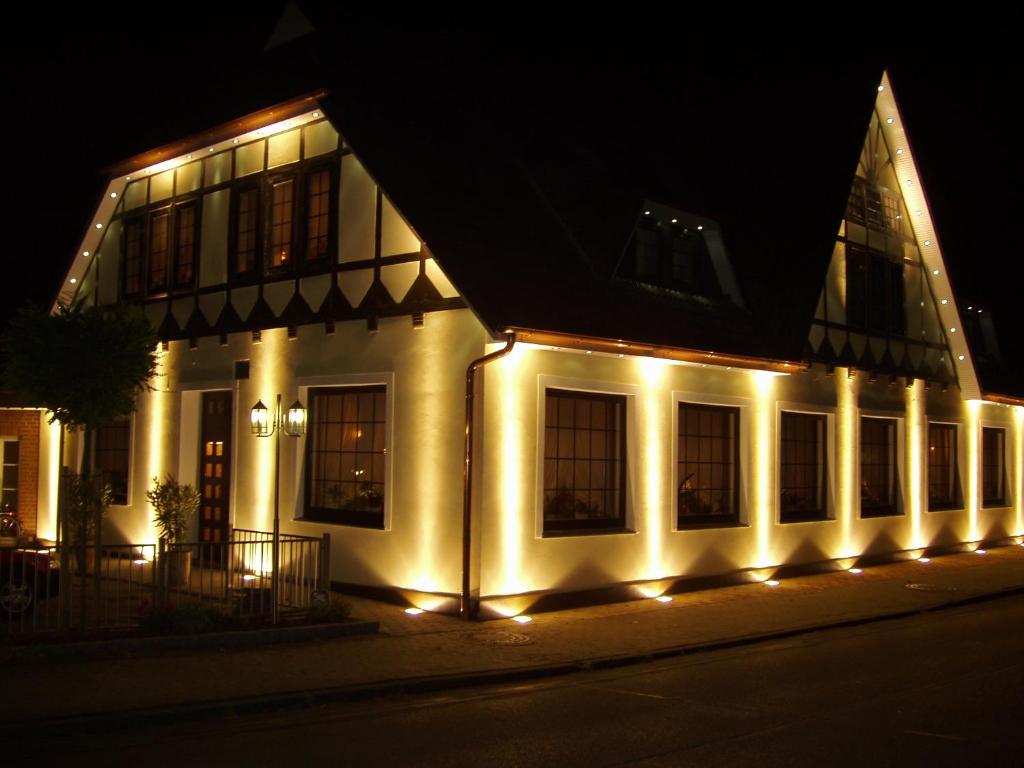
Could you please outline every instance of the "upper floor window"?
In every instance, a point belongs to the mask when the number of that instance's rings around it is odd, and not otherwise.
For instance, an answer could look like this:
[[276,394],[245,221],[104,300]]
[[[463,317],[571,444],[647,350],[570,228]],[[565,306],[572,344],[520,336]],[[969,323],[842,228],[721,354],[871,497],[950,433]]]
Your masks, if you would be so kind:
[[194,200],[176,207],[175,247],[174,286],[179,289],[194,287],[198,245],[198,202]]
[[677,224],[669,224],[644,218],[638,224],[634,233],[632,254],[626,257],[622,274],[648,284],[709,296],[717,295],[719,290],[703,235],[700,231]]
[[678,416],[677,507],[677,524],[679,528],[695,525],[725,525],[738,523],[739,516],[739,408],[687,403],[680,403]]
[[862,177],[856,177],[848,198],[846,218],[882,232],[899,232],[899,201]]
[[982,506],[1003,506],[1007,504],[1005,469],[1005,430],[1001,428],[983,427],[982,434]]
[[143,265],[145,220],[141,217],[127,218],[124,225],[124,267],[122,288],[123,294],[126,298],[138,297],[142,290],[142,277]]
[[0,511],[18,511],[19,468],[19,441],[15,439],[2,439],[0,443]]
[[626,397],[620,396],[548,388],[545,395],[543,526],[544,534],[590,531],[625,530],[625,471]]
[[313,262],[325,259],[328,255],[332,238],[331,228],[332,216],[332,175],[329,168],[322,168],[308,173],[306,183],[306,238],[305,257],[307,261]]
[[896,427],[896,421],[892,419],[874,418],[861,418],[861,517],[876,517],[899,514],[898,505],[898,489]]
[[130,462],[130,419],[126,418],[96,428],[92,462],[93,472],[101,473],[111,488],[113,504],[124,505],[128,503],[128,490]]
[[166,292],[168,285],[168,268],[170,244],[170,209],[165,209],[151,214],[149,225],[149,263],[147,285],[147,293],[151,294]]
[[826,415],[789,412],[781,412],[780,464],[780,485],[781,491],[780,518],[783,523],[828,519],[826,488],[827,470],[826,450],[827,420]]
[[386,441],[386,386],[378,385],[310,390],[310,414],[307,448],[305,519],[372,528],[384,528],[385,477],[387,448]]
[[255,186],[248,186],[235,189],[234,212],[234,271],[237,276],[246,276],[255,274],[258,261],[259,247],[259,188]]
[[849,242],[846,247],[846,302],[847,322],[851,326],[885,334],[902,336],[905,332],[905,297],[903,264],[892,260],[884,254]]
[[293,260],[293,240],[295,196],[295,177],[289,177],[270,182],[269,188],[269,215],[267,268],[274,269],[290,265]]
[[955,424],[929,423],[928,428],[928,498],[929,508],[935,510],[959,508],[961,503],[957,456],[957,428]]

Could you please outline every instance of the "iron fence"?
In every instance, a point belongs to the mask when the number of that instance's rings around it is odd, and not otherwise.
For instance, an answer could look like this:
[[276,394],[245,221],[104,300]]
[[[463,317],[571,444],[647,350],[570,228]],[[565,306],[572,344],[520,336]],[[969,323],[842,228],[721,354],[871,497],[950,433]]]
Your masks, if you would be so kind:
[[[235,529],[228,541],[217,543],[204,542],[69,546],[46,548],[13,548],[0,550],[0,632],[9,635],[39,632],[133,629],[145,621],[148,612],[198,605],[212,608],[225,616],[246,620],[270,619],[273,600],[273,534],[261,531]],[[280,615],[309,609],[315,591],[329,589],[329,536],[318,538],[281,533],[279,543],[277,604]]]

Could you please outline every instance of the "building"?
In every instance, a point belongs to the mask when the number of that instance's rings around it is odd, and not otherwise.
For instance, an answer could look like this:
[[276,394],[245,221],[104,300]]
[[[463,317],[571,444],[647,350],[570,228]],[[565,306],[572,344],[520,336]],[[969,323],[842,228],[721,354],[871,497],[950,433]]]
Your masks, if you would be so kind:
[[[789,567],[826,568],[1011,540],[1023,534],[1024,399],[1021,391],[987,391],[979,377],[913,156],[888,76],[823,71],[803,75],[800,104],[819,118],[812,136],[769,118],[781,110],[758,90],[704,95],[659,168],[634,168],[626,139],[595,165],[592,149],[562,138],[557,120],[531,132],[452,98],[413,92],[396,105],[358,84],[314,89],[222,124],[118,164],[61,286],[57,302],[140,302],[162,339],[159,376],[131,419],[104,429],[93,464],[118,480],[107,536],[130,544],[155,540],[144,493],[152,478],[169,472],[204,489],[196,539],[216,543],[236,528],[270,529],[273,504],[274,444],[249,434],[253,404],[300,400],[310,408],[308,433],[281,445],[282,526],[291,533],[331,534],[333,580],[349,588],[390,592],[424,608],[506,617],[564,598],[642,597],[713,580],[764,580]],[[702,124],[731,98],[762,117],[756,137],[743,126]],[[40,460],[40,486],[48,486],[57,462]],[[794,172],[798,147],[814,158]]]

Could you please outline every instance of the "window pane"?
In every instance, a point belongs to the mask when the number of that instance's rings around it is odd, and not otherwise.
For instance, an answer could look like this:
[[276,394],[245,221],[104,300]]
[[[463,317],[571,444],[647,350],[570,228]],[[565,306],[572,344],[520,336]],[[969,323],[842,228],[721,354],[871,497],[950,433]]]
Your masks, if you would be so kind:
[[196,203],[189,203],[178,207],[177,211],[176,232],[175,286],[179,288],[193,287],[195,273],[197,209]]
[[114,504],[128,504],[128,484],[130,460],[130,420],[126,419],[101,426],[96,430],[92,464],[93,472],[103,474],[106,482],[110,485]]
[[872,517],[898,514],[897,495],[896,432],[895,421],[889,419],[861,418],[861,513],[863,517]]
[[1006,504],[1007,500],[1005,489],[1005,429],[984,427],[982,441],[983,447],[982,470],[982,492],[983,506],[1001,506]]
[[738,459],[739,427],[738,408],[679,403],[677,468],[677,515],[679,527],[701,524],[728,524],[738,522]]
[[384,528],[385,455],[385,388],[381,386],[353,388],[312,390],[310,397],[311,426],[307,461],[308,491],[305,516],[310,519],[373,528]]
[[331,175],[329,170],[325,169],[308,174],[307,179],[307,209],[306,260],[313,261],[323,259],[328,255],[329,247],[330,202],[331,190]]
[[169,233],[170,215],[168,211],[163,211],[152,215],[150,219],[150,237],[149,272],[147,288],[149,293],[156,293],[166,291],[167,287],[169,246]]
[[549,389],[546,393],[545,412],[551,420],[545,429],[544,514],[544,532],[595,529],[620,529],[624,527],[624,463],[619,446],[625,434],[625,397]]
[[944,509],[957,508],[960,504],[960,497],[957,458],[956,437],[956,426],[952,424],[944,424],[930,423],[928,429],[928,481],[929,509]]
[[235,237],[236,273],[242,275],[251,273],[255,270],[258,240],[258,203],[259,194],[256,188],[239,190],[237,197],[236,206]]
[[288,179],[273,184],[271,188],[271,198],[269,252],[269,267],[282,267],[291,262],[293,219],[294,179]]
[[825,447],[826,419],[825,415],[783,412],[781,419],[780,454],[780,484],[781,488],[780,515],[782,522],[790,522],[827,519],[827,508],[825,494]]

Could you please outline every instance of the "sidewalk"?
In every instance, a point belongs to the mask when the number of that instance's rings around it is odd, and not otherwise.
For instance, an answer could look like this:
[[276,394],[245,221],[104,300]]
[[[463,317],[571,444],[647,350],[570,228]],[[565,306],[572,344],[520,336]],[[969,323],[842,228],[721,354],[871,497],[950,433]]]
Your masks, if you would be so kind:
[[90,723],[177,719],[423,690],[541,676],[771,638],[831,626],[860,623],[945,607],[1004,594],[1024,594],[1024,546],[993,548],[986,554],[968,553],[935,558],[928,564],[912,561],[867,568],[859,575],[842,572],[787,579],[777,587],[753,584],[674,595],[670,603],[647,600],[540,614],[529,625],[503,620],[471,624],[452,617],[429,614],[410,616],[397,606],[351,597],[354,617],[380,622],[381,634],[252,649],[179,651],[156,656],[24,662],[4,668],[0,734],[85,718]]

